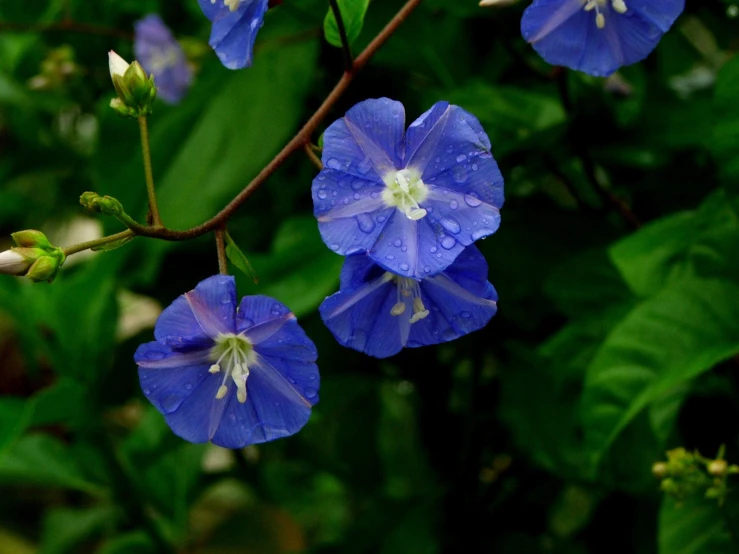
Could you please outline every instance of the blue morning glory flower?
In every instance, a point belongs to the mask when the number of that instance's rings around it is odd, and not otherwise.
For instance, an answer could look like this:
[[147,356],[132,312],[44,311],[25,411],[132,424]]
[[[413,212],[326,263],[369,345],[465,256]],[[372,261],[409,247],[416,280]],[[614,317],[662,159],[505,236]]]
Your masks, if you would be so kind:
[[490,152],[490,142],[478,120],[460,107],[441,101],[413,122],[406,132],[404,107],[401,103],[383,98],[361,101],[327,129],[324,134],[323,169],[313,181],[312,192],[315,213],[323,240],[331,249],[340,254],[367,253],[377,264],[398,275],[419,279],[439,272],[451,264],[464,247],[494,232],[500,224],[499,208],[503,205],[503,178]]
[[546,61],[554,65],[561,65],[596,76],[608,76],[622,66],[635,63],[647,57],[684,9],[684,0],[535,0],[524,12],[521,24],[522,35]]
[[178,103],[184,96],[191,83],[192,73],[187,63],[183,50],[159,16],[152,14],[135,23],[134,51],[137,60],[147,73],[154,75],[158,96],[168,103],[173,104]]
[[484,327],[497,311],[497,292],[487,280],[488,265],[478,249],[472,245],[464,249],[452,264],[441,273],[419,280],[398,275],[382,268],[366,255],[360,254],[347,257],[341,272],[340,291],[324,300],[319,310],[324,322],[341,344],[375,357],[382,358],[394,355],[405,347],[417,347],[449,341]]
[[257,33],[263,23],[264,16],[268,7],[268,0],[199,0],[200,6],[206,17],[213,22],[209,43],[216,53],[223,65],[230,69],[240,69],[251,65],[254,44]]
[[162,312],[154,331],[156,341],[141,345],[135,353],[135,360],[139,367],[139,378],[145,396],[160,411],[175,434],[193,443],[211,442],[226,448],[237,448],[294,434],[307,422],[313,405],[318,401],[319,375],[315,362],[317,355],[315,346],[298,325],[294,316],[284,305],[266,296],[248,296],[243,298],[237,309],[235,281],[232,276],[217,275],[204,280],[193,290],[181,296]]

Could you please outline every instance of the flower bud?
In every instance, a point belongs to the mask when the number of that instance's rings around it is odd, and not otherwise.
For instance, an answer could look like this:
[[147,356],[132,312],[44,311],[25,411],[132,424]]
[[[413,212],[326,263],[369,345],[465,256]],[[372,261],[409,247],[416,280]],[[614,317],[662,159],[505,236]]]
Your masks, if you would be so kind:
[[652,467],[652,474],[658,479],[664,479],[669,474],[669,470],[668,465],[664,462],[655,462]]
[[721,459],[717,459],[719,460],[714,460],[709,463],[707,468],[709,474],[715,477],[720,477],[726,474],[728,469],[728,465],[726,461]]
[[13,249],[0,252],[0,273],[12,275],[24,275],[33,262]]
[[109,196],[101,196],[96,193],[88,191],[82,194],[80,198],[80,204],[87,209],[105,215],[116,217],[124,212],[122,205],[117,199]]
[[51,281],[65,261],[65,255],[61,248],[53,246],[44,234],[35,230],[24,230],[11,235],[17,246],[0,253],[0,273],[27,277],[34,281]]
[[109,67],[112,81],[118,97],[111,100],[110,106],[121,115],[135,118],[150,114],[153,103],[156,97],[156,89],[153,76],[147,76],[140,64],[136,61],[129,64],[113,51],[109,51]]

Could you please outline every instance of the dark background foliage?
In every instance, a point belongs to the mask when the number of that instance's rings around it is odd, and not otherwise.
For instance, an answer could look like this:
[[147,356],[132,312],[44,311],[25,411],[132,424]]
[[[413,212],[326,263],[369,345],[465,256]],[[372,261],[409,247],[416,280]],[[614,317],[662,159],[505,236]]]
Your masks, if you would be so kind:
[[[132,354],[139,343],[150,340],[156,311],[218,269],[212,235],[182,244],[138,239],[117,251],[69,261],[52,285],[0,278],[0,554],[102,552],[108,554],[157,552],[170,543],[178,552],[438,553],[442,552],[690,554],[735,552],[726,525],[739,526],[739,504],[730,492],[724,510],[698,496],[680,507],[662,495],[650,469],[669,447],[685,446],[711,457],[726,443],[728,461],[739,461],[739,162],[739,59],[738,6],[727,1],[688,1],[685,12],[646,62],[624,69],[607,81],[547,66],[522,40],[518,28],[524,1],[504,9],[481,9],[474,0],[426,0],[381,50],[336,106],[325,126],[359,100],[386,95],[404,102],[410,122],[437,100],[450,100],[477,115],[487,131],[507,185],[501,230],[479,244],[490,265],[490,278],[500,294],[499,313],[485,329],[446,345],[408,350],[389,360],[376,360],[338,346],[317,315],[317,304],[337,288],[341,259],[322,245],[311,210],[310,184],[316,170],[303,155],[295,155],[241,209],[228,227],[258,273],[259,285],[238,273],[240,294],[266,293],[289,304],[320,351],[321,398],[307,427],[294,437],[235,453],[179,440],[141,395]],[[185,42],[200,71],[186,99],[175,108],[159,103],[150,119],[155,174],[163,220],[171,228],[187,228],[212,216],[256,174],[317,107],[342,73],[342,53],[321,38],[327,3],[317,0],[288,0],[268,13],[252,68],[230,73],[204,45],[210,29],[195,0],[0,1],[0,236],[0,250],[10,246],[9,232],[36,227],[64,246],[101,225],[107,233],[120,231],[118,222],[95,220],[77,205],[85,189],[117,197],[135,216],[144,216],[146,199],[137,126],[111,113],[107,50],[132,58],[132,22],[156,11]],[[354,52],[366,45],[402,4],[396,0],[376,0],[370,3]],[[117,32],[100,34],[55,28],[66,17]]]

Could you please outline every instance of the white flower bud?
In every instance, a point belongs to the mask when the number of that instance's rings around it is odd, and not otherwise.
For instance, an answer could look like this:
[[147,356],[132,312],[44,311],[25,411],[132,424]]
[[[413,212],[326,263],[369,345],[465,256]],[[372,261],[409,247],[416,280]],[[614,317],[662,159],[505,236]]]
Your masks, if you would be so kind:
[[128,68],[130,64],[128,63],[121,57],[118,54],[111,50],[109,53],[109,66],[111,77],[117,75],[122,77]]
[[500,6],[504,6],[509,5],[514,3],[519,0],[480,0],[479,5],[482,7]]
[[0,253],[0,273],[14,275],[24,275],[27,271],[33,261],[28,259],[20,254],[13,250],[7,250]]

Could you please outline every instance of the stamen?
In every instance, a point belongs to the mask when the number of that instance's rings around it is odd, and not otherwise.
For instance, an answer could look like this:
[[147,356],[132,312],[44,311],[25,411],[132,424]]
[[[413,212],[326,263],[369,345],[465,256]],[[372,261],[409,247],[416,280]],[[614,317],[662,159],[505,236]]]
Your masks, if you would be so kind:
[[226,385],[221,385],[217,392],[216,397],[216,399],[221,399],[225,397],[228,391],[228,389]]
[[388,207],[395,207],[401,211],[410,219],[415,221],[421,219],[427,215],[427,210],[420,207],[419,203],[426,199],[428,195],[428,188],[422,180],[419,173],[415,170],[411,169],[403,169],[387,175],[383,179],[386,185],[382,197]]
[[220,371],[220,365],[216,363],[216,364],[211,365],[209,369],[209,373],[214,374],[219,373]]
[[231,12],[233,12],[237,10],[240,4],[241,0],[224,0],[224,5],[228,7],[229,8]]
[[621,14],[625,13],[627,11],[627,7],[624,1],[625,0],[612,0],[612,6],[615,11]]
[[230,377],[237,389],[237,398],[240,403],[244,403],[247,397],[246,382],[250,373],[248,364],[253,362],[253,352],[250,342],[243,335],[223,334],[216,339],[216,344],[211,351],[212,358],[218,357],[217,361],[210,367],[209,372],[213,374],[220,372],[223,365],[224,372],[223,381],[216,394],[216,399],[223,399],[228,393],[227,383]]
[[603,29],[605,26],[605,18],[603,14],[601,13],[597,13],[596,16],[596,24],[599,29]]
[[399,316],[405,312],[406,307],[404,302],[400,301],[400,302],[396,303],[391,310],[391,315],[395,316]]

